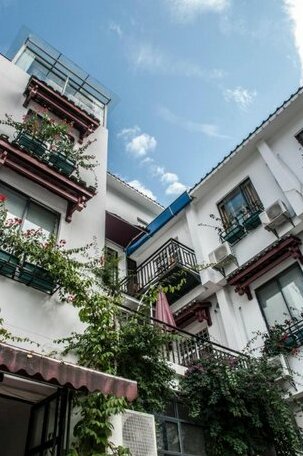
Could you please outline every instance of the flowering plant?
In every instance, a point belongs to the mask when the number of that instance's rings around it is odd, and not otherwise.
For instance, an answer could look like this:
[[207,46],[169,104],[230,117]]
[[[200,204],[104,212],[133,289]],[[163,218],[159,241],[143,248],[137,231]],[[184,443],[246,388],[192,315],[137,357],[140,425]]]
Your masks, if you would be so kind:
[[204,428],[206,451],[209,456],[240,456],[274,454],[278,456],[293,456],[300,447],[300,438],[298,430],[294,422],[291,406],[282,397],[282,392],[276,381],[279,373],[277,368],[270,364],[266,357],[241,359],[246,363],[230,361],[226,359],[217,359],[210,354],[197,361],[186,373],[180,384],[184,402],[189,408],[190,416],[199,422]]
[[[87,141],[85,145],[75,149],[71,133],[72,124],[63,121],[57,122],[49,116],[48,112],[40,109],[39,113],[31,112],[23,117],[23,122],[17,121],[10,115],[6,114],[4,120],[0,120],[0,124],[12,127],[15,131],[15,140],[17,143],[22,135],[30,136],[34,140],[44,145],[44,152],[42,158],[48,160],[51,154],[59,153],[71,161],[75,163],[75,176],[80,180],[80,169],[93,171],[98,164],[95,160],[95,155],[86,153],[89,147],[95,140],[91,141]],[[95,186],[98,184],[95,181]]]
[[264,342],[263,350],[262,350],[265,355],[271,356],[275,356],[280,354],[289,355],[289,354],[296,355],[298,351],[298,347],[295,336],[293,335],[293,331],[289,331],[293,322],[286,320],[283,324],[276,324],[270,327],[268,331],[261,335]]

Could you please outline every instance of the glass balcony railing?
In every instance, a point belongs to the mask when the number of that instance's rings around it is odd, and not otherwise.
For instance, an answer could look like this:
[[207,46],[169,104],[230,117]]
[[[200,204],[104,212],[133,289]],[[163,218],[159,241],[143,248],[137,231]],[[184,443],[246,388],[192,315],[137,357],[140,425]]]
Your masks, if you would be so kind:
[[104,125],[105,117],[105,108],[111,100],[111,94],[97,81],[51,46],[39,38],[30,34],[25,40],[17,53],[13,58],[14,63],[29,74],[44,82],[72,102],[77,106],[99,121]]

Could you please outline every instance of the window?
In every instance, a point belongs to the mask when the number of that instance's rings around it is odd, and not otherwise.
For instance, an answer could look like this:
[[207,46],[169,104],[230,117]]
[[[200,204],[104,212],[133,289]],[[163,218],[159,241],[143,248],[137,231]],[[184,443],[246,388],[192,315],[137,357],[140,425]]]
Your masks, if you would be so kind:
[[158,454],[162,456],[206,456],[203,431],[202,427],[192,422],[189,417],[187,409],[183,404],[176,402],[171,402],[164,413],[164,415],[160,415],[156,417],[157,425],[157,434]]
[[303,146],[303,128],[300,132],[295,135],[296,140],[298,141],[301,146]]
[[103,278],[105,285],[115,285],[118,283],[119,273],[119,259],[118,252],[110,247],[106,246],[104,252],[104,257],[107,268],[108,266],[108,271],[105,267]]
[[256,292],[257,298],[268,326],[284,323],[285,320],[293,320],[302,319],[301,313],[303,312],[303,276],[302,271],[298,264],[295,264],[259,288]]
[[0,193],[6,196],[7,199],[5,205],[8,212],[8,218],[18,218],[22,220],[21,229],[24,231],[31,229],[41,229],[43,234],[47,236],[52,234],[56,235],[57,233],[59,222],[59,214],[48,209],[32,200],[28,197],[14,190],[0,182]]
[[241,224],[246,218],[248,214],[249,215],[261,209],[262,205],[259,198],[257,193],[249,178],[247,179],[229,194],[218,204],[218,208],[221,216],[224,228],[227,228],[231,226],[236,222]]

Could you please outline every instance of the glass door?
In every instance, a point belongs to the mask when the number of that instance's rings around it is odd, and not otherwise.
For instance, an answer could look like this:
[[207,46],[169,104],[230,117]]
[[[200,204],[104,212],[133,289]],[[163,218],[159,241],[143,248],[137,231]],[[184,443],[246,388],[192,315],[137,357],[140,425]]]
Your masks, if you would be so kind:
[[32,406],[31,411],[26,445],[25,456],[62,456],[64,452],[66,431],[68,431],[70,410],[68,398],[68,391],[64,390],[58,389],[56,393],[50,396],[38,403]]

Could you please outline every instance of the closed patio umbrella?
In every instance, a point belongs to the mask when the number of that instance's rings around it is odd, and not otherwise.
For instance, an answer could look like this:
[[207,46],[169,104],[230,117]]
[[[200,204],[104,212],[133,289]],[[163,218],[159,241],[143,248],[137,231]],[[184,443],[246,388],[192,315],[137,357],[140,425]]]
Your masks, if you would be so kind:
[[172,331],[173,329],[168,326],[165,325],[167,324],[176,327],[176,324],[172,313],[166,296],[164,292],[160,291],[157,298],[156,307],[155,317],[156,319],[161,321],[164,323],[163,327],[167,330],[168,330]]

